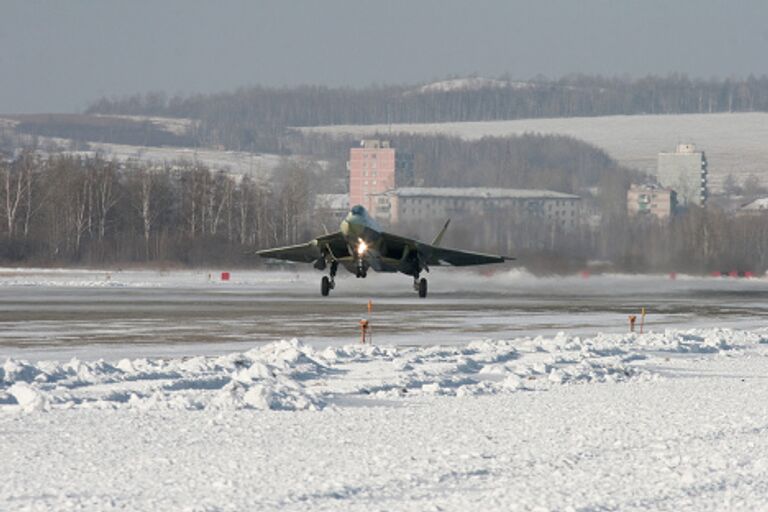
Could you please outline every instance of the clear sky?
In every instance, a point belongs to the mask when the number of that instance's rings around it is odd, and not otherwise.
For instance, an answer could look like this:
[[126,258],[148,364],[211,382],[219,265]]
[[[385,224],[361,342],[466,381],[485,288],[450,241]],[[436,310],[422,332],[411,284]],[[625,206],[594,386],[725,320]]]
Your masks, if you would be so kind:
[[250,0],[0,0],[0,112],[78,112],[99,97],[160,90],[170,94],[223,91],[254,84],[275,85],[315,84],[361,86],[377,83],[419,83],[456,75],[509,76],[517,80],[542,75],[552,78],[575,72],[635,76],[682,72],[694,77],[739,77],[768,74],[768,0],[376,0],[277,0],[273,2]]

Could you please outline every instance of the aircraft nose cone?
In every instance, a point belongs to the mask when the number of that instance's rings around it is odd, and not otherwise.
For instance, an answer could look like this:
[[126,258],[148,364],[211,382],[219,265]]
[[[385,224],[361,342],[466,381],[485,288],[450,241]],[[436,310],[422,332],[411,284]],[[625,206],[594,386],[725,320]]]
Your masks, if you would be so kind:
[[342,224],[342,231],[345,235],[350,236],[358,236],[364,229],[364,221],[360,216],[350,213],[344,220]]

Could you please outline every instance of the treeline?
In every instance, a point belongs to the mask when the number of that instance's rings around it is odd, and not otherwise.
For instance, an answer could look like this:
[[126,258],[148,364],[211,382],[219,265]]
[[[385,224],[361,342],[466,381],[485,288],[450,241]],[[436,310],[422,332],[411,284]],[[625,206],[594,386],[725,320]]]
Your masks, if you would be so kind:
[[651,76],[635,80],[578,75],[556,80],[535,80],[528,82],[502,82],[481,88],[465,89],[414,88],[410,86],[377,86],[360,89],[311,86],[288,88],[250,87],[227,93],[167,97],[159,92],[113,99],[102,98],[89,107],[87,113],[146,115],[193,118],[202,121],[197,135],[199,146],[222,146],[230,149],[286,153],[285,135],[288,127],[344,124],[417,123],[473,121],[550,117],[592,116],[622,114],[706,113],[744,111],[768,111],[768,77],[751,77],[741,80],[693,80],[684,75],[673,74],[665,77]]
[[694,273],[705,273],[725,271],[750,271],[761,274],[768,270],[768,223],[763,215],[734,215],[713,207],[705,208],[691,207],[685,212],[672,218],[670,222],[626,221],[619,218],[609,219],[604,226],[605,236],[601,238],[597,253],[612,261],[618,269],[640,272],[659,271],[669,271]]
[[252,263],[257,259],[251,254],[254,248],[291,243],[308,238],[317,227],[310,216],[315,169],[310,166],[287,160],[278,172],[279,179],[268,184],[215,172],[199,164],[180,162],[158,169],[132,160],[124,164],[95,157],[60,155],[42,159],[29,151],[14,160],[0,164],[0,259],[6,262],[24,262],[34,264],[100,264],[142,262],[173,262],[186,265],[220,263]]
[[[638,218],[623,216],[601,217],[595,225],[586,222],[575,228],[565,228],[553,222],[528,218],[512,218],[505,212],[486,211],[482,217],[454,218],[446,240],[449,245],[515,256],[519,265],[535,273],[573,273],[590,268],[595,263],[598,271],[641,273],[663,273],[672,272],[704,275],[713,272],[737,271],[764,274],[768,269],[768,223],[763,215],[731,215],[720,209],[692,207],[670,219]],[[416,225],[399,227],[404,232],[429,236],[437,232],[441,224],[436,221],[425,229]]]
[[[196,163],[180,162],[161,168],[151,168],[137,162],[120,163],[99,158],[59,155],[44,159],[28,152],[11,161],[0,164],[0,260],[7,264],[74,264],[107,265],[142,263],[189,265],[232,264],[252,265],[260,260],[253,255],[254,249],[307,241],[325,228],[335,229],[339,220],[332,213],[314,210],[314,193],[321,189],[325,172],[304,162],[286,161],[268,183],[217,173]],[[629,218],[623,211],[591,218],[585,214],[583,224],[573,229],[531,218],[511,218],[505,211],[489,211],[481,218],[455,218],[447,240],[453,246],[516,255],[520,265],[538,272],[575,271],[586,267],[591,260],[603,260],[614,271],[704,273],[731,269],[762,273],[768,269],[768,224],[762,216],[733,216],[711,206],[706,210],[693,207],[668,221]],[[433,225],[397,226],[398,233],[423,237],[435,235],[439,221]]]

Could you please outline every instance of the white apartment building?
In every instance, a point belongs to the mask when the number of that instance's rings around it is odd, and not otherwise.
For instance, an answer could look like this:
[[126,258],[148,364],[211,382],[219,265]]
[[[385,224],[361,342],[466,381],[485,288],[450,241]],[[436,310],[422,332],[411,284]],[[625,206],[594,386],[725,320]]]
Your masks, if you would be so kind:
[[519,220],[541,219],[555,223],[565,228],[572,228],[581,222],[581,197],[574,195],[545,190],[487,188],[444,188],[407,187],[390,190],[371,197],[376,203],[375,213],[378,219],[394,224],[422,220],[438,220],[467,215],[480,216],[488,214],[501,214]]

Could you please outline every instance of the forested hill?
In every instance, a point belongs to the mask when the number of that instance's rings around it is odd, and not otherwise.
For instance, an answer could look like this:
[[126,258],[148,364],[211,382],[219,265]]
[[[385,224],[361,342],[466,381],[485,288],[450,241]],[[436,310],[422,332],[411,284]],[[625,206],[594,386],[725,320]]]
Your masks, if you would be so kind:
[[202,120],[201,145],[222,145],[231,149],[286,152],[282,140],[286,127],[342,124],[422,123],[633,114],[703,113],[741,111],[768,111],[768,77],[752,77],[742,80],[692,80],[682,75],[672,75],[665,77],[651,76],[636,80],[587,76],[575,76],[554,81],[546,80],[515,82],[500,80],[468,79],[450,80],[422,87],[404,86],[373,86],[361,89],[306,86],[287,88],[250,87],[227,93],[168,97],[161,93],[150,93],[114,99],[102,98],[89,107],[87,113],[146,115],[192,118]]

